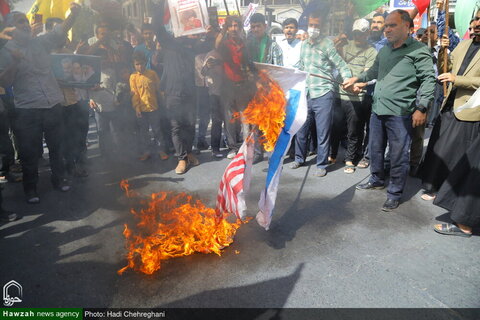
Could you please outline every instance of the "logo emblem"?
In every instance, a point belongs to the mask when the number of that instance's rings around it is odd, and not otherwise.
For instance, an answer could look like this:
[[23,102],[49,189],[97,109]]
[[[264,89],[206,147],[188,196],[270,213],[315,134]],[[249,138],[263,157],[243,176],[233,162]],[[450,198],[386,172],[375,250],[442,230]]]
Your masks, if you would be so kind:
[[3,286],[3,297],[4,305],[8,307],[15,305],[13,304],[15,303],[22,302],[23,293],[23,289],[21,285],[17,282],[13,280],[12,280]]

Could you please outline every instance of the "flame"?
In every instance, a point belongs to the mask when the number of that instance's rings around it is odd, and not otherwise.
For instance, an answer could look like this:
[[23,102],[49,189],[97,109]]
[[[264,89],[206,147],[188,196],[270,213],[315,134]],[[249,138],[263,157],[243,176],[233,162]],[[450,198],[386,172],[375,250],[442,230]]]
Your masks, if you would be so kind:
[[[286,114],[286,106],[287,102],[283,91],[279,85],[269,77],[266,72],[261,70],[259,73],[259,80],[257,83],[257,91],[254,97],[250,102],[242,114],[244,123],[255,125],[261,130],[263,134],[260,138],[260,141],[268,152],[273,151],[279,135],[284,125]],[[240,114],[236,114],[233,118],[238,118]]]
[[[214,209],[208,207],[199,200],[185,193],[166,192],[152,193],[150,199],[139,201],[145,207],[139,210],[130,209],[138,222],[134,228],[130,227],[125,223],[123,233],[126,239],[128,265],[118,271],[118,274],[123,274],[126,270],[131,269],[148,274],[152,274],[160,269],[162,260],[189,255],[196,252],[207,253],[214,253],[220,256],[223,248],[230,245],[237,230],[242,222],[238,220],[234,223],[227,222],[226,215],[218,219]],[[127,180],[122,180],[120,185],[128,197],[138,197],[137,193],[131,191]]]

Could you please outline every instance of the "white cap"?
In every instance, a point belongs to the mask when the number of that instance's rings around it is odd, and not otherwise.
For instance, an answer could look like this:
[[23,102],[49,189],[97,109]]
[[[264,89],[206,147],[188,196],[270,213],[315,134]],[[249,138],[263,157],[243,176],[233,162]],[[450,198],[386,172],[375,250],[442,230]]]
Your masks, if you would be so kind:
[[369,22],[365,19],[358,19],[354,22],[352,31],[359,31],[363,33],[363,32],[367,32],[370,28],[370,26]]

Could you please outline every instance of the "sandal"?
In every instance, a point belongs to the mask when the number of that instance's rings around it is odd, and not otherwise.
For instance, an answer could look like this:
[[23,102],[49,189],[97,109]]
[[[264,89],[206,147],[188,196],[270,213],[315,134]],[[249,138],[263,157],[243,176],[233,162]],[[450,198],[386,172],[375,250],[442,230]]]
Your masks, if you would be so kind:
[[353,174],[355,172],[356,168],[356,166],[352,164],[346,164],[344,169],[344,173],[349,174]]
[[421,195],[421,199],[427,201],[433,201],[436,197],[437,196],[433,193],[430,193],[426,192]]
[[363,169],[365,169],[369,167],[369,160],[368,160],[364,158],[365,159],[363,159],[358,163],[357,167]]
[[328,163],[331,164],[335,164],[336,162],[336,158],[330,157],[328,157]]
[[445,224],[439,224],[440,228],[437,228],[437,225],[434,226],[434,231],[440,234],[457,236],[466,237],[471,237],[473,233],[467,233],[463,231],[454,224],[447,223]]

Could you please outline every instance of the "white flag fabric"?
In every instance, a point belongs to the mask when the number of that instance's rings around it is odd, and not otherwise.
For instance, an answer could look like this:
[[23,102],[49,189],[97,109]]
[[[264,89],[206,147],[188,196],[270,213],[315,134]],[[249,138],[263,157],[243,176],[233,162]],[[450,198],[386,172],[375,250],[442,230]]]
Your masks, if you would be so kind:
[[250,185],[252,165],[253,165],[254,145],[253,134],[250,134],[241,147],[226,169],[221,180],[217,196],[216,211],[217,216],[221,217],[223,213],[232,213],[239,219],[243,220],[246,215],[246,210],[245,195],[248,191]]
[[464,105],[460,106],[461,107],[456,108],[454,112],[457,113],[461,112],[463,110],[469,109],[480,108],[480,88],[475,91],[475,92]]
[[261,194],[259,205],[259,211],[256,217],[257,222],[268,231],[271,222],[277,194],[279,182],[283,164],[283,159],[289,148],[292,138],[303,125],[307,117],[307,103],[305,91],[305,84],[307,73],[291,68],[282,67],[265,64],[256,63],[257,68],[267,72],[271,79],[277,82],[283,90],[286,96],[287,103],[286,110],[286,117],[283,128],[279,136],[272,154],[270,158],[265,187]]

